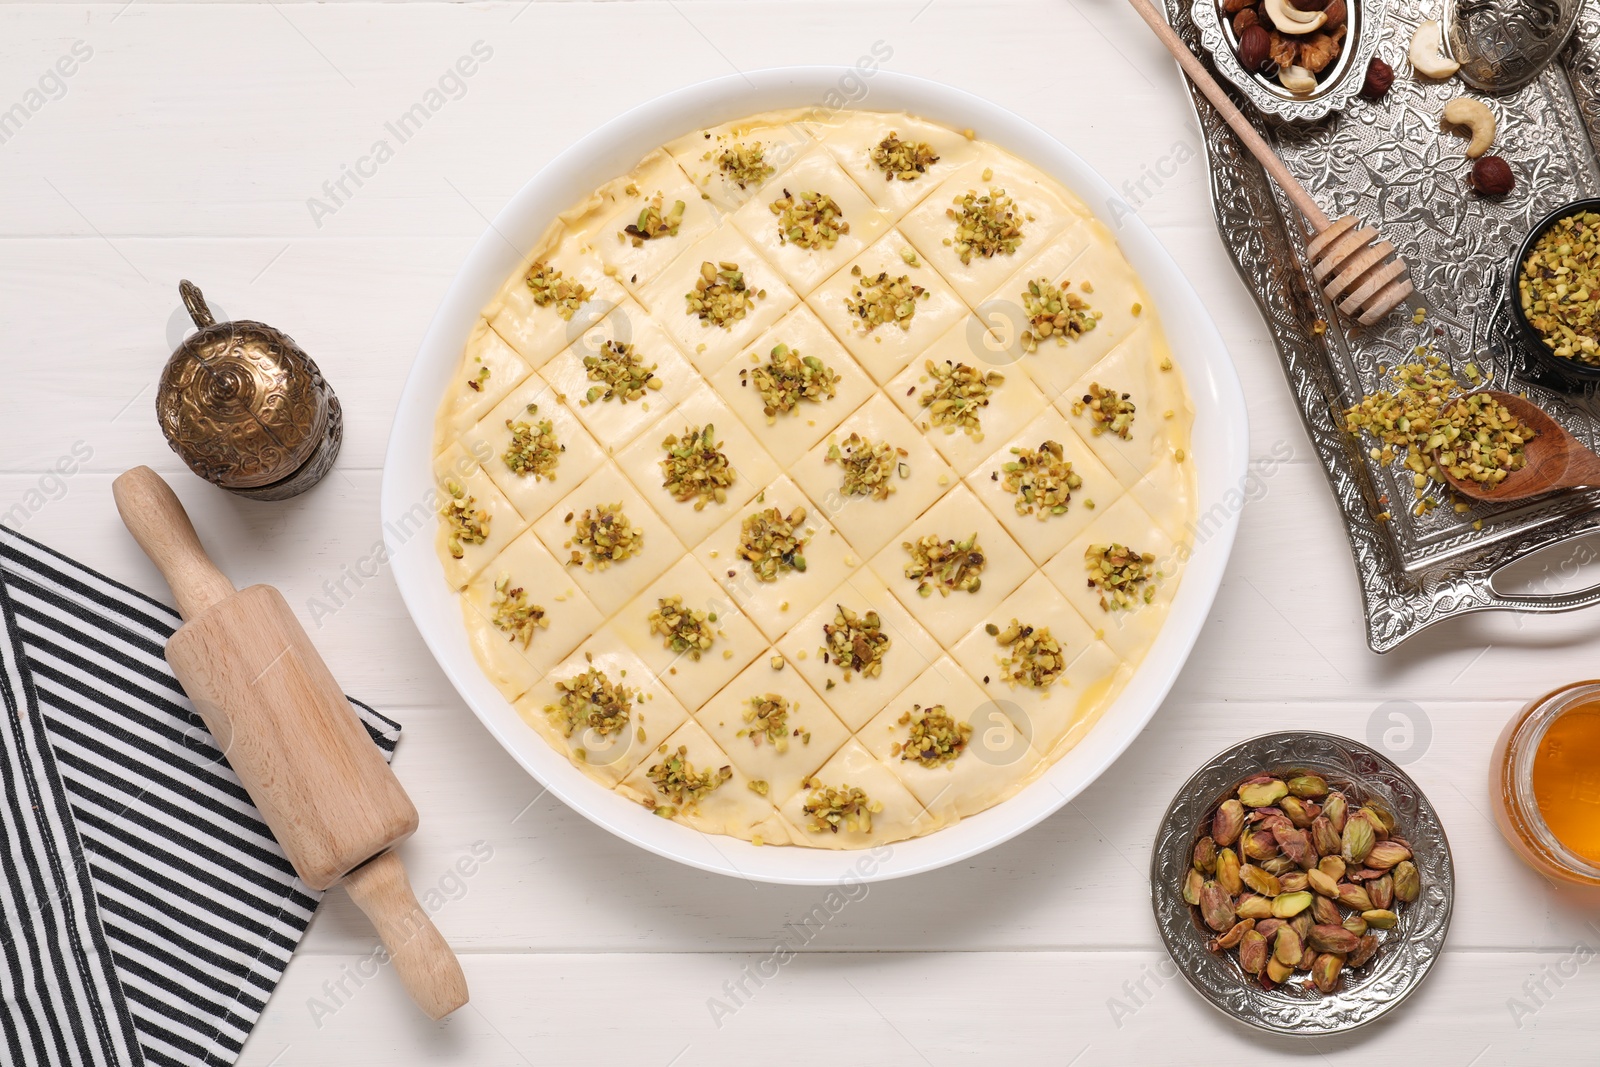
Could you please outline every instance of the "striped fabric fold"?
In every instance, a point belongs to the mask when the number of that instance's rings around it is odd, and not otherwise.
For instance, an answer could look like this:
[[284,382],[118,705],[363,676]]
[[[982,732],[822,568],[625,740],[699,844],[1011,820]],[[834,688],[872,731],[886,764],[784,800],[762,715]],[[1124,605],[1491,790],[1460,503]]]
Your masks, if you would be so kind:
[[[227,1065],[234,1063],[315,911],[319,897],[299,880],[165,663],[161,650],[180,620],[174,610],[0,527],[0,690],[5,712],[0,751],[0,1023],[1,1061],[18,1064]],[[351,703],[387,759],[398,743],[399,725],[355,700]]]

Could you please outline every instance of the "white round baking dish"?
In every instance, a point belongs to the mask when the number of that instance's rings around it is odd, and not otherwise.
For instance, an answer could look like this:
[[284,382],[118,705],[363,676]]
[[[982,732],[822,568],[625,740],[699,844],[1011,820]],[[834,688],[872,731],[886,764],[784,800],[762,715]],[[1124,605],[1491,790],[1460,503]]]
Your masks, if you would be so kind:
[[[1159,242],[1136,215],[1113,210],[1120,201],[1107,183],[1071,151],[1026,120],[966,92],[899,73],[818,66],[775,69],[715,79],[652,100],[610,121],[560,154],[511,199],[469,253],[429,327],[399,402],[386,459],[381,501],[386,543],[399,589],[420,633],[465,701],[505,749],[533,776],[571,807],[614,834],[662,856],[709,871],[772,882],[825,885],[848,879],[881,880],[922,872],[970,857],[1024,831],[1066,804],[1107,769],[1145,726],[1170,690],[1209,612],[1234,540],[1239,510],[1224,499],[1239,490],[1247,473],[1247,415],[1241,388],[1221,338],[1200,300]],[[965,129],[1035,164],[1068,186],[1111,227],[1158,308],[1196,409],[1191,447],[1199,486],[1193,553],[1163,629],[1128,686],[1083,740],[1016,796],[982,813],[920,838],[857,852],[757,846],[733,838],[706,835],[655,815],[590,780],[529,727],[480,671],[468,642],[456,601],[445,580],[434,546],[434,516],[424,513],[433,488],[430,464],[436,410],[478,314],[554,216],[667,140],[690,130],[773,108],[842,106],[847,100],[874,110],[901,110]]]

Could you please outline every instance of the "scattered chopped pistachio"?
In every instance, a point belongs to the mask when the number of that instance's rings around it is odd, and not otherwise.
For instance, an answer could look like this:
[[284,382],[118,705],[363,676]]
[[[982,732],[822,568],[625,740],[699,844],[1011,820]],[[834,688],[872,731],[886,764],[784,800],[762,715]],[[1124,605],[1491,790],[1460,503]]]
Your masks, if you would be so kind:
[[918,141],[904,142],[896,131],[892,131],[869,152],[871,161],[884,172],[886,180],[912,181],[920,177],[940,158],[929,144]]
[[902,548],[910,554],[911,560],[904,568],[905,577],[916,582],[919,596],[929,596],[936,589],[941,596],[948,596],[951,591],[978,592],[981,587],[981,574],[986,565],[986,556],[977,539],[977,533],[962,540],[941,539],[931,533],[915,541],[902,541]]
[[738,732],[738,736],[748,736],[754,746],[759,747],[764,740],[772,746],[776,752],[783,753],[788,750],[791,731],[788,722],[791,704],[784,696],[776,693],[767,693],[748,698],[745,702],[746,707],[743,713],[743,721],[748,725]]
[[805,572],[807,566],[803,551],[809,539],[802,528],[807,513],[804,507],[795,507],[786,518],[775,506],[749,513],[742,522],[739,549],[739,556],[751,563],[753,572],[758,581],[771,582],[787,571]]
[[554,683],[559,695],[556,703],[545,705],[545,712],[558,719],[565,736],[570,738],[575,730],[592,730],[601,737],[608,737],[624,730],[630,719],[632,705],[643,702],[637,689],[622,683],[613,683],[602,670],[592,667],[566,680]]
[[[747,782],[747,788],[761,796],[767,796],[770,789],[769,783],[765,780],[757,779],[752,779]],[[760,837],[755,837],[752,843],[759,846],[762,842]]]
[[884,500],[897,490],[889,478],[901,468],[905,452],[885,442],[874,443],[854,431],[841,443],[831,437],[824,462],[838,463],[842,469],[841,489],[848,496],[869,496],[877,500]]
[[819,403],[836,395],[839,375],[817,356],[803,356],[800,351],[780,343],[770,351],[767,363],[740,372],[740,377],[753,381],[762,399],[768,424],[775,424],[778,414],[792,414],[801,402]]
[[1474,482],[1490,489],[1526,465],[1525,443],[1537,434],[1500,402],[1483,393],[1471,393],[1459,398],[1442,412],[1443,425],[1436,427],[1425,447],[1430,450],[1438,448],[1437,463],[1453,477]]
[[1063,446],[1058,442],[1046,440],[1036,449],[1013,447],[1009,451],[1014,458],[1002,466],[1004,488],[1016,496],[1015,509],[1019,515],[1033,514],[1042,521],[1052,516],[1065,514],[1068,510],[1072,492],[1082,486],[1082,479],[1073,469],[1071,461],[1065,458]]
[[1022,625],[1014,617],[1008,626],[994,635],[998,644],[1006,650],[998,661],[1002,671],[1001,678],[1009,684],[1042,689],[1054,683],[1065,670],[1066,660],[1063,647],[1046,626],[1037,628]]
[[646,773],[660,794],[678,808],[691,808],[733,776],[732,768],[727,766],[715,769],[708,767],[702,772],[696,772],[692,764],[687,758],[687,746],[679,746],[676,752],[663,754],[665,758],[649,767]]
[[1062,346],[1095,328],[1104,313],[1094,309],[1080,296],[1052,283],[1046,277],[1028,281],[1028,288],[1020,295],[1031,327],[1020,336],[1024,351],[1031,353],[1036,351],[1040,341],[1054,337],[1058,346]]
[[526,591],[522,586],[512,586],[510,573],[500,573],[494,584],[494,595],[491,606],[493,624],[503,632],[507,633],[512,641],[520,641],[524,650],[529,647],[536,630],[549,628],[549,621],[542,606],[528,602]]
[[1088,574],[1087,585],[1099,590],[1099,602],[1103,611],[1127,609],[1152,602],[1155,595],[1155,556],[1149,552],[1141,553],[1119,543],[1091,544],[1085,551],[1085,563]]
[[900,717],[899,725],[909,725],[909,737],[903,745],[898,746],[901,760],[913,760],[924,767],[933,768],[952,762],[964,752],[972,734],[972,726],[967,723],[958,723],[947,713],[944,705],[939,704],[923,708],[917,706]]
[[686,208],[685,203],[680,200],[674,201],[672,207],[663,212],[663,196],[658,192],[640,211],[636,221],[628,225],[623,232],[636,248],[642,246],[644,241],[666,236],[677,236]]
[[470,378],[467,382],[468,387],[475,392],[481,392],[485,383],[491,378],[491,372],[490,368],[486,366],[482,366],[474,377]]
[[850,832],[870,833],[872,829],[872,816],[882,811],[882,803],[871,799],[862,789],[847,784],[837,787],[825,786],[813,776],[803,784],[811,792],[802,805],[802,811],[808,817],[807,828],[814,832],[838,832],[842,828]]
[[660,462],[663,474],[663,486],[680,502],[694,501],[693,510],[702,510],[707,503],[724,503],[727,499],[727,490],[735,481],[735,472],[726,455],[720,450],[723,443],[716,439],[714,424],[708,423],[702,427],[686,426],[681,435],[669,435],[661,442],[666,455]]
[[894,324],[907,331],[916,312],[916,301],[929,299],[929,293],[924,287],[912,283],[907,274],[892,278],[885,272],[881,272],[874,277],[866,279],[859,266],[853,266],[850,273],[859,279],[845,303],[847,309],[854,319],[856,327],[866,334],[883,324]]
[[881,676],[883,659],[891,644],[890,637],[882,630],[880,617],[876,611],[869,610],[863,615],[836,604],[836,613],[832,621],[823,626],[826,654],[844,673],[848,681],[854,671],[866,677]]
[[733,322],[742,319],[754,305],[754,298],[764,295],[764,291],[752,294],[746,287],[744,276],[737,263],[704,261],[693,290],[685,295],[687,313],[698,317],[706,328],[715,325],[729,330]]
[[1422,325],[1425,321],[1427,316],[1426,307],[1419,305],[1414,311],[1412,321],[1414,325]]
[[1326,333],[1328,326],[1326,320],[1319,318],[1314,321],[1312,328],[1312,332],[1314,336],[1322,336]]
[[1589,365],[1600,366],[1600,211],[1583,211],[1559,219],[1538,240],[1521,267],[1518,284],[1521,306],[1525,317],[1555,355]]
[[930,359],[925,361],[925,367],[932,384],[920,394],[919,404],[928,411],[932,425],[946,427],[948,433],[960,428],[970,435],[981,434],[980,410],[989,405],[991,392],[1005,381],[1004,376],[996,371],[983,372],[965,363],[954,363],[948,360],[938,363]]
[[591,509],[586,509],[576,519],[574,536],[564,544],[572,550],[569,565],[581,565],[590,570],[603,570],[642,551],[643,531],[628,519],[622,509],[622,503],[600,504]]
[[[510,441],[502,456],[503,462],[512,472],[522,476],[532,475],[536,480],[556,480],[555,470],[565,446],[558,442],[550,419],[544,418],[535,422],[507,419],[504,424],[510,433]],[[528,415],[537,416],[538,405],[529,403],[526,409]]]
[[440,513],[448,529],[447,547],[452,557],[458,559],[463,558],[465,544],[483,545],[489,536],[491,515],[486,509],[478,507],[474,496],[467,494],[461,483],[451,479],[446,481],[445,486],[448,498],[441,504]]
[[1135,406],[1128,393],[1105,389],[1097,382],[1092,382],[1088,393],[1072,405],[1073,415],[1081,415],[1087,410],[1094,424],[1091,428],[1091,434],[1098,436],[1108,431],[1125,440],[1131,439],[1131,427],[1135,417]]
[[954,198],[954,207],[947,209],[947,214],[956,224],[952,247],[963,264],[969,264],[974,254],[989,259],[998,254],[1013,254],[1022,242],[1022,221],[1014,201],[1003,189],[992,188],[982,196],[972,189]]
[[705,611],[687,608],[681,596],[658,597],[658,608],[649,614],[647,621],[651,633],[662,636],[664,647],[677,654],[687,654],[692,661],[699,661],[703,653],[712,647],[718,635],[715,625],[715,615]]
[[752,184],[759,184],[775,173],[775,168],[764,161],[764,149],[759,141],[747,143],[736,143],[716,156],[716,163],[725,175],[742,189]]
[[583,402],[589,404],[616,399],[623,404],[640,399],[646,392],[661,389],[663,382],[655,373],[658,364],[645,365],[632,343],[606,340],[597,353],[584,356],[582,360],[588,379],[600,384],[588,389]]
[[562,271],[540,260],[530,268],[525,280],[531,290],[536,305],[542,307],[554,307],[562,319],[570,321],[580,306],[594,296],[594,290],[574,280],[566,279]]
[[915,249],[909,246],[901,247],[900,253],[900,257],[904,263],[913,268],[920,268],[922,264]]
[[792,244],[810,250],[834,248],[839,236],[850,233],[849,223],[843,217],[841,208],[831,196],[813,191],[801,191],[797,196],[784,189],[783,195],[770,204],[770,210],[779,217],[778,231],[781,244]]

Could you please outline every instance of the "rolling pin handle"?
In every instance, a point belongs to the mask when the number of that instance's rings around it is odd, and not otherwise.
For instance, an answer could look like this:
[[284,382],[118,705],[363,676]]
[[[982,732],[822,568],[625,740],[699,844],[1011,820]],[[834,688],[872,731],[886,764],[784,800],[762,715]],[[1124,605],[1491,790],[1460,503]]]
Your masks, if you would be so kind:
[[113,483],[113,494],[120,516],[138,544],[161,572],[174,594],[180,614],[187,622],[236,592],[235,587],[208,557],[182,505],[163,478],[147,466],[137,466],[123,473]]
[[354,901],[371,920],[401,981],[412,999],[434,1020],[442,1019],[468,1002],[469,997],[464,973],[456,956],[415,897],[405,871],[397,855],[390,849],[349,872],[342,881]]

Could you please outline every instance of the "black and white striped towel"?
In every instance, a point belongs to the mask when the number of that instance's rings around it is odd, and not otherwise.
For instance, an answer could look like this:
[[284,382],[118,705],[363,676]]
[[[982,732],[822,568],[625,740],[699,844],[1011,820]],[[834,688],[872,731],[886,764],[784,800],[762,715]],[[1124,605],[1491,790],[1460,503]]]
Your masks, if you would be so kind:
[[[315,910],[319,897],[299,880],[164,662],[162,646],[181,620],[172,609],[0,527],[0,851],[0,1063],[22,1065],[231,1065],[236,1059]],[[357,701],[351,701],[376,744],[391,757],[401,727]]]

